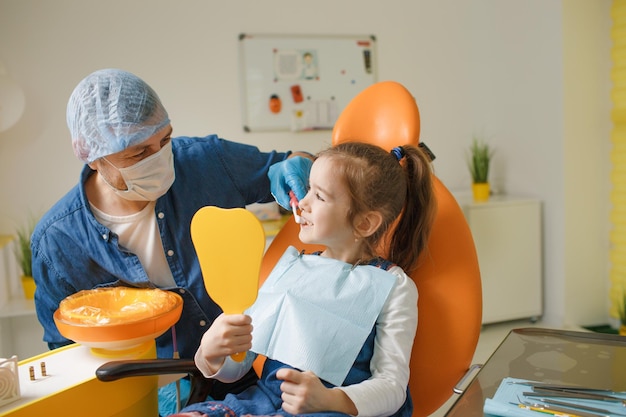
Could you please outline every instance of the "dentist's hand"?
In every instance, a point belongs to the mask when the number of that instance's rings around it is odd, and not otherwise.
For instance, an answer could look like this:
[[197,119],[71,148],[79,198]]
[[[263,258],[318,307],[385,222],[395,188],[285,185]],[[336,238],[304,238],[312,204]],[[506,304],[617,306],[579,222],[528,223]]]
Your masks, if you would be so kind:
[[289,211],[290,207],[290,202],[289,191],[293,190],[298,200],[304,198],[307,192],[308,180],[310,171],[313,161],[307,157],[299,156],[291,156],[290,158],[275,164],[269,168],[268,176],[271,184],[271,192],[278,204]]

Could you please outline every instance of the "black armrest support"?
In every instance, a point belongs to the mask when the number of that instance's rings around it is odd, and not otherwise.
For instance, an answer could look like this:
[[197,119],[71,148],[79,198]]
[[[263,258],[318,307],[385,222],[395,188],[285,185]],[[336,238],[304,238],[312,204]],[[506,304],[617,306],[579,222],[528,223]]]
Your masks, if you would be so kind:
[[122,378],[137,376],[148,376],[168,374],[187,374],[190,376],[191,386],[190,396],[187,404],[192,404],[198,402],[205,401],[211,390],[213,385],[214,380],[205,378],[195,365],[194,361],[190,359],[150,359],[146,360],[130,360],[114,361],[103,364],[96,371],[96,376],[98,380],[106,382],[115,381]]
[[187,359],[149,359],[147,360],[125,360],[108,362],[100,366],[96,371],[96,377],[101,381],[109,382],[132,376],[146,376],[166,374],[180,374],[184,373],[188,374],[201,375],[193,360]]

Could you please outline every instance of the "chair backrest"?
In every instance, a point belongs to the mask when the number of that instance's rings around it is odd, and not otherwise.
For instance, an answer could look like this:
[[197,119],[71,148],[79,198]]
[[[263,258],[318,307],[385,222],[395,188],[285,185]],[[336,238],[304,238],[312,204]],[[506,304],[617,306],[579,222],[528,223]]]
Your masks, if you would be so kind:
[[[453,388],[469,368],[479,337],[482,318],[482,293],[478,262],[471,232],[460,208],[453,196],[438,179],[434,177],[438,209],[427,248],[422,256],[412,277],[418,288],[418,327],[411,358],[410,389],[414,404],[414,416],[427,416],[439,408],[453,393]],[[389,150],[394,147],[405,144],[417,145],[419,141],[420,122],[419,111],[414,98],[401,84],[389,81],[377,83],[365,89],[351,101],[341,114],[332,131],[332,145],[350,141],[370,142]],[[298,238],[299,227],[291,218],[273,240],[264,257],[261,269],[261,282],[265,279],[286,248],[290,245],[309,251],[319,250],[323,247],[303,244]]]

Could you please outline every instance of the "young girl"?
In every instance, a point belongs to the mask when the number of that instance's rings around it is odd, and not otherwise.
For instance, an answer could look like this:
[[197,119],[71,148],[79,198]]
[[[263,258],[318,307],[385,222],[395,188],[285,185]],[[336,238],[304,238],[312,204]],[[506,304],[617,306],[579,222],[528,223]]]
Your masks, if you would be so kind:
[[[291,248],[287,250],[262,287],[255,305],[244,315],[220,315],[204,336],[195,358],[196,364],[206,377],[226,381],[236,380],[249,369],[256,355],[249,349],[267,356],[261,378],[256,385],[237,395],[229,394],[224,401],[199,403],[186,407],[180,415],[191,416],[288,415],[314,413],[320,416],[342,415],[365,416],[411,416],[413,407],[408,391],[409,361],[417,324],[417,288],[405,272],[414,269],[419,254],[425,249],[435,210],[429,158],[418,148],[411,146],[396,147],[389,153],[376,146],[362,143],[344,143],[321,152],[313,164],[310,175],[310,191],[299,203],[301,214],[300,238],[302,242],[325,245],[326,249],[321,253],[304,255]],[[228,355],[248,351],[244,362],[235,362]],[[379,252],[382,247],[388,248],[385,254]]]

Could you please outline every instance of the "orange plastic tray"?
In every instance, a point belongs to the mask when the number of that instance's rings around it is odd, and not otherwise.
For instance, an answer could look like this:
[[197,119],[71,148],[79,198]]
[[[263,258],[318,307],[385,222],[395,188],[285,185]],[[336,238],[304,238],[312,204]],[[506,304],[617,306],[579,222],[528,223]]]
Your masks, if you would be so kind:
[[90,347],[109,349],[124,349],[158,337],[177,322],[182,312],[183,302],[180,296],[172,292],[155,289],[141,289],[121,287],[116,287],[82,291],[65,299],[54,313],[54,320],[60,333],[69,339]]

